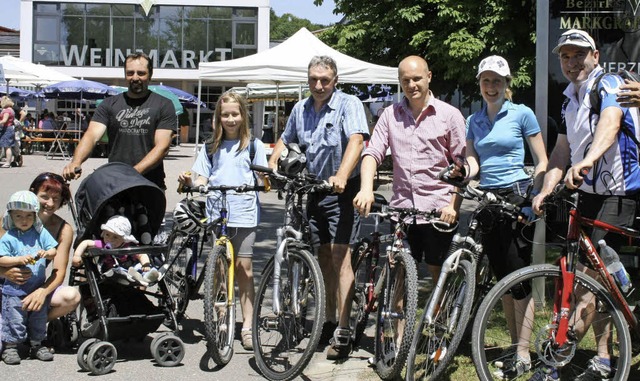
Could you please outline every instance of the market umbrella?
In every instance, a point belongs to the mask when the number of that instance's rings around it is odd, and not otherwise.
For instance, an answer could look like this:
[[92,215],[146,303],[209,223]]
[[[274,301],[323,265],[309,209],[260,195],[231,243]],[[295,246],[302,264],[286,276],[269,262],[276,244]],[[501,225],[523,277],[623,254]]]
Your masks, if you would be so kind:
[[171,92],[177,96],[180,102],[184,107],[189,108],[197,108],[199,102],[201,108],[206,108],[206,103],[202,102],[195,96],[183,90],[174,87],[163,85],[162,83],[159,85],[153,85],[149,86],[149,89],[160,89]]
[[46,98],[67,99],[91,100],[102,99],[109,96],[116,95],[118,92],[108,85],[98,82],[87,80],[73,80],[71,81],[65,81],[46,86],[42,90],[42,92]]
[[[40,93],[26,89],[18,88],[10,86],[8,89],[8,95],[12,98],[25,99],[29,99],[41,97],[43,96]],[[4,86],[0,86],[0,95],[7,95],[7,88]]]

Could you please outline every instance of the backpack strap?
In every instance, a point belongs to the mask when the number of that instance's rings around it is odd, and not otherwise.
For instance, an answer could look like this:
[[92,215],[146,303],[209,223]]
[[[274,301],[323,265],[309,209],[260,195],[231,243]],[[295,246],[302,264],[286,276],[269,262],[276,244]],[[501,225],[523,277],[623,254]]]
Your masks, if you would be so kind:
[[251,137],[249,148],[250,162],[253,163],[255,156],[256,152],[255,143],[255,137]]

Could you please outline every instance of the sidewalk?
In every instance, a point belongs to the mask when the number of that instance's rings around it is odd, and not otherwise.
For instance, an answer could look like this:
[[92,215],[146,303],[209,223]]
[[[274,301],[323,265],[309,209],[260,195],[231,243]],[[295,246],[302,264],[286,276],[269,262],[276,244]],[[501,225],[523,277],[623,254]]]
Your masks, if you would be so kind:
[[[239,340],[235,342],[235,354],[230,364],[222,368],[216,367],[208,356],[204,339],[203,310],[202,300],[192,300],[189,305],[180,335],[185,343],[185,357],[181,366],[174,368],[162,368],[153,363],[149,348],[150,339],[158,334],[152,333],[142,342],[115,343],[118,353],[118,361],[112,373],[100,377],[105,380],[129,380],[136,374],[142,374],[149,379],[189,379],[193,381],[210,380],[262,379],[257,369],[253,353],[243,350]],[[326,360],[326,348],[319,348],[305,372],[296,380],[313,380],[366,381],[379,379],[366,360],[372,355],[373,347],[371,327],[367,329],[361,349],[352,353],[348,360],[338,363]],[[275,230],[283,221],[283,201],[278,200],[276,191],[260,195],[263,211],[254,249],[254,264],[255,286],[259,285],[261,270],[275,251]],[[14,381],[32,379],[36,373],[62,379],[75,379],[87,377],[85,373],[79,372],[75,351],[56,354],[53,362],[47,363],[25,359],[20,366],[10,367],[0,364],[4,378]],[[4,205],[9,196],[16,191],[26,189],[37,175],[45,171],[60,173],[68,161],[60,159],[46,159],[44,155],[24,155],[24,166],[18,168],[0,169],[0,181],[5,184],[0,190],[0,204]],[[169,219],[174,206],[183,196],[176,192],[178,173],[190,169],[195,159],[194,144],[184,144],[177,147],[172,147],[164,161],[166,176],[166,214]],[[90,158],[82,165],[83,177],[71,184],[73,194],[82,179],[98,167],[108,162],[105,158]],[[64,207],[58,213],[72,224],[71,215],[68,208]],[[363,221],[363,232],[370,228],[367,221]],[[385,197],[390,197],[390,193],[386,192]]]

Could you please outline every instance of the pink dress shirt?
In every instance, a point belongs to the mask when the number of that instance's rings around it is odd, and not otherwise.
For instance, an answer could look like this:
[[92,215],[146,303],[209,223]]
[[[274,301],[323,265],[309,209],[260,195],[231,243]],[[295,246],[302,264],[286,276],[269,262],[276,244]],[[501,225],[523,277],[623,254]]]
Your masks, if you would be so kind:
[[416,120],[413,116],[405,97],[401,102],[385,108],[375,127],[370,142],[363,154],[372,156],[379,165],[382,161],[388,148],[390,148],[393,164],[393,195],[390,202],[391,207],[414,207],[422,211],[438,210],[450,204],[453,187],[439,180],[438,175],[441,170],[449,165],[455,157],[465,157],[465,120],[460,111],[454,107],[437,99],[430,92],[429,103]]

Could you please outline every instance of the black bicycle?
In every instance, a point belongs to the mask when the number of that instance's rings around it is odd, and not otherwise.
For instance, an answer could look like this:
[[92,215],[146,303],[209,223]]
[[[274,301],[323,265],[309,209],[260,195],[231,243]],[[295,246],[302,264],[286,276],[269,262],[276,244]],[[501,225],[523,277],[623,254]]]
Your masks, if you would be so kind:
[[251,169],[268,174],[274,180],[285,183],[279,191],[279,197],[285,199],[284,225],[276,230],[277,242],[276,253],[266,264],[254,303],[253,327],[253,343],[256,362],[263,376],[271,380],[290,380],[301,374],[310,361],[317,347],[325,317],[326,296],[323,277],[317,260],[313,253],[309,223],[303,210],[303,201],[306,195],[315,192],[331,192],[333,187],[327,182],[302,173],[292,174],[282,174],[269,168],[251,165]]

